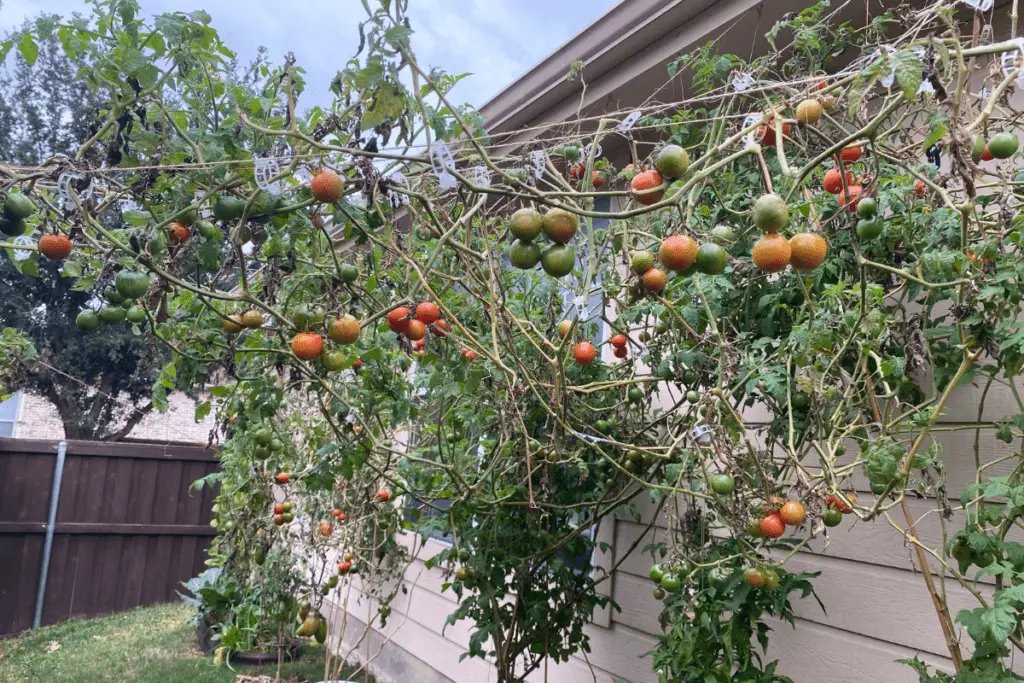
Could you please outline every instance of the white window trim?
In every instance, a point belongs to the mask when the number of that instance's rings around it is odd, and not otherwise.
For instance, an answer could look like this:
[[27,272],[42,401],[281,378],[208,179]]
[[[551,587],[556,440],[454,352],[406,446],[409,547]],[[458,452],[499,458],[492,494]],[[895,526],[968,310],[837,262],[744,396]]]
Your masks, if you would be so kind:
[[[24,393],[19,391],[14,393],[13,396],[7,400],[12,400],[16,401],[16,405],[14,413],[14,417],[11,428],[11,434],[9,438],[17,438],[18,428],[22,418],[25,400],[24,402]],[[6,420],[2,422],[7,422]]]

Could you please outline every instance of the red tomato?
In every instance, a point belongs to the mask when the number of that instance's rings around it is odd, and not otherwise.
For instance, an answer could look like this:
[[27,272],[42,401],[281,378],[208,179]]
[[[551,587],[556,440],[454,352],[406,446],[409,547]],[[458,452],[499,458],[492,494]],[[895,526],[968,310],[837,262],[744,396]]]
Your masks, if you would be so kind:
[[761,519],[758,526],[763,537],[770,538],[778,538],[784,535],[785,531],[785,522],[779,513],[773,513]]

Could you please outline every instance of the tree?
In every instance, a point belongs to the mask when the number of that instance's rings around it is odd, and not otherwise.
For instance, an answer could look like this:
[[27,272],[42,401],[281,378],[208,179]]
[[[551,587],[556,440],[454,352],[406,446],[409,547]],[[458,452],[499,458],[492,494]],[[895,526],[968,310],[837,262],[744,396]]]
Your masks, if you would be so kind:
[[[75,286],[74,269],[47,262],[19,262],[8,258],[0,261],[0,279],[5,295],[0,302],[0,321],[21,330],[36,347],[39,362],[23,367],[7,389],[26,391],[44,396],[56,409],[62,421],[66,439],[122,440],[155,406],[148,400],[155,380],[170,354],[150,337],[134,335],[130,328],[110,330],[105,335],[86,335],[74,322],[76,316],[95,296]],[[0,82],[0,162],[33,165],[59,154],[71,154],[90,136],[103,95],[90,90],[78,73],[87,63],[80,57],[72,60],[62,49],[55,33],[39,41],[39,53],[31,66],[20,53],[15,60],[13,78]]]
[[6,259],[0,263],[0,285],[6,293],[0,300],[0,319],[19,330],[31,341],[39,356],[37,361],[10,389],[40,394],[55,406],[63,423],[66,438],[90,440],[121,440],[155,407],[150,399],[153,385],[168,354],[153,338],[135,334],[130,327],[110,328],[101,335],[87,335],[74,323],[78,313],[89,304],[94,295],[74,288],[75,280],[62,276],[59,265],[41,262],[37,276],[26,275]]
[[[1024,409],[1013,383],[1024,367],[1020,258],[1017,113],[1005,95],[1020,73],[1018,42],[970,45],[947,5],[886,12],[861,31],[829,24],[828,3],[819,3],[771,28],[772,55],[749,61],[704,46],[668,66],[694,97],[651,107],[642,129],[660,139],[645,146],[618,117],[561,126],[527,149],[498,154],[473,111],[449,101],[455,77],[419,64],[405,2],[366,2],[360,50],[332,82],[334,102],[299,114],[304,75],[293,59],[259,67],[259,86],[249,89],[232,77],[232,57],[203,12],[163,14],[148,23],[131,0],[95,0],[93,21],[105,31],[59,22],[60,45],[92,64],[85,82],[110,98],[73,157],[103,191],[88,197],[79,183],[48,186],[49,167],[1,168],[6,222],[24,213],[38,245],[22,271],[55,251],[43,241],[70,231],[76,287],[91,293],[80,324],[101,336],[120,322],[122,297],[145,334],[174,350],[154,394],[222,377],[198,412],[217,411],[226,437],[219,472],[196,485],[220,481],[211,562],[222,569],[219,632],[226,647],[276,648],[295,635],[325,640],[324,599],[346,603],[356,583],[375,599],[374,623],[387,621],[413,555],[400,531],[450,537],[453,546],[428,559],[459,601],[448,622],[474,622],[467,654],[493,663],[500,683],[519,683],[546,663],[589,651],[586,626],[610,575],[581,570],[582,558],[601,550],[599,527],[646,495],[668,519],[669,538],[646,547],[664,632],[650,655],[661,681],[789,681],[765,655],[771,630],[764,616],[793,621],[792,597],[813,595],[812,575],[787,571],[788,558],[852,514],[865,524],[884,519],[911,542],[958,680],[1012,680],[1009,648],[1024,649],[1015,628],[1024,613],[1024,553],[1006,534],[1024,516],[1024,460],[1011,456],[1007,476],[992,476],[978,446],[982,433],[1009,442],[1024,438]],[[969,485],[949,496],[937,423],[958,388],[973,381],[1008,384],[1021,412],[952,427],[976,433]],[[965,526],[929,549],[918,536],[906,499],[924,493],[944,520],[959,512]],[[31,59],[51,25],[37,26],[2,45]],[[979,600],[977,608],[951,615],[945,585],[954,581]],[[601,143],[627,136],[631,160],[596,159]],[[986,104],[962,97],[976,74],[986,74]],[[601,324],[614,330],[607,361],[591,344]],[[771,414],[764,426],[746,424],[741,410],[756,403]],[[998,576],[991,600],[971,585],[985,573]],[[115,203],[131,204],[120,223],[105,214]],[[951,680],[913,661],[923,681]],[[955,633],[959,622],[976,645],[968,654]],[[895,23],[912,28],[895,40],[883,28]],[[602,195],[622,201],[613,211],[596,208]],[[933,159],[950,157],[951,171],[937,175]],[[863,54],[852,66],[834,63],[838,54]],[[332,241],[342,236],[354,247],[339,255]],[[412,511],[393,505],[398,496],[417,501]],[[862,473],[871,493],[851,491]]]
[[[63,423],[66,439],[121,440],[153,409],[166,409],[163,387],[159,384],[155,402],[147,399],[169,356],[168,349],[148,336],[140,336],[129,327],[109,329],[102,335],[88,334],[73,323],[79,311],[95,303],[96,297],[75,284],[73,263],[62,271],[56,264],[0,260],[0,281],[11,294],[0,301],[0,322],[21,329],[35,345],[43,363],[17,363],[19,372],[10,378],[8,391],[24,390],[42,395],[54,405]],[[38,42],[38,54],[31,65],[19,52],[14,59],[14,78],[0,82],[0,162],[33,165],[58,155],[73,155],[80,144],[97,132],[96,116],[110,96],[107,88],[91,88],[80,74],[89,72],[85,55],[68,56],[55,33],[50,32]],[[260,48],[256,60],[244,67],[234,62],[228,67],[240,87],[250,90],[261,88],[261,71],[265,65],[265,48]],[[124,225],[120,211],[106,211],[105,220],[118,227]],[[39,22],[54,21],[49,16]]]

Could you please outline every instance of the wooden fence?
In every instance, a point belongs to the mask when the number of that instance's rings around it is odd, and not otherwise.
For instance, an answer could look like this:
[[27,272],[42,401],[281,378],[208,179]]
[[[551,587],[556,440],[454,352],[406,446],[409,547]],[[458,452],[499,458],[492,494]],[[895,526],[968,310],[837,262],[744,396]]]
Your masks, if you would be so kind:
[[[206,551],[215,532],[209,525],[214,492],[207,488],[191,494],[190,484],[218,468],[212,449],[175,445],[68,441],[63,469],[41,616],[43,626],[77,616],[93,616],[171,600],[181,584],[203,570]],[[0,438],[0,636],[15,634],[32,626],[35,613],[59,442]]]

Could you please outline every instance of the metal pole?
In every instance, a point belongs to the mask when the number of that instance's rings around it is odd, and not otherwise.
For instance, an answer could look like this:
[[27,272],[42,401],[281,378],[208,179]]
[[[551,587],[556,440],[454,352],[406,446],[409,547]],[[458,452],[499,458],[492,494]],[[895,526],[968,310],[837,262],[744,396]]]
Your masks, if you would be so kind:
[[60,441],[57,448],[57,457],[53,477],[49,511],[45,531],[45,538],[32,629],[37,629],[41,624],[42,615],[45,598],[54,532],[67,446],[67,441]]

